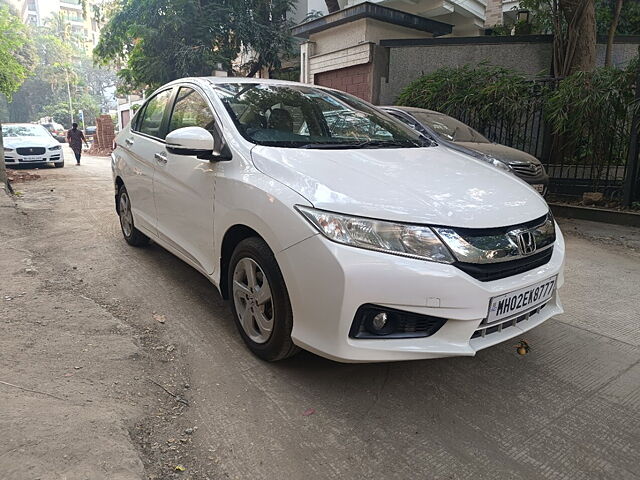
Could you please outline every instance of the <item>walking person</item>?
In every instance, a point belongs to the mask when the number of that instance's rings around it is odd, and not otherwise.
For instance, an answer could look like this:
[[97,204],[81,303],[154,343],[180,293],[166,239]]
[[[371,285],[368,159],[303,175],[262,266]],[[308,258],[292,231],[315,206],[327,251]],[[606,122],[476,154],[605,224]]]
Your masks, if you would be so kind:
[[67,141],[70,147],[73,151],[78,165],[80,165],[81,154],[82,150],[82,143],[83,141],[88,148],[89,146],[82,131],[77,128],[79,124],[73,123],[71,129],[67,131]]

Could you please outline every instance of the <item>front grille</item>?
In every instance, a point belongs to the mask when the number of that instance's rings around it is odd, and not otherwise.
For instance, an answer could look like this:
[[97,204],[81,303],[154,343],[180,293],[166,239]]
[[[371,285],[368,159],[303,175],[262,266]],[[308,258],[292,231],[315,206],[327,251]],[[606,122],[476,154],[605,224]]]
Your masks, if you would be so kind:
[[20,155],[30,156],[31,155],[43,155],[45,152],[47,150],[43,147],[22,147],[16,149],[17,153]]
[[488,326],[483,324],[474,332],[471,338],[485,337],[488,335],[495,333],[499,333],[524,321],[529,320],[531,316],[538,314],[544,308],[546,304],[544,304],[531,311],[516,317],[512,319],[502,323],[495,325]]
[[[442,318],[419,314],[367,304],[360,307],[356,313],[349,335],[352,338],[382,339],[401,338],[415,338],[428,337],[434,334],[446,323],[446,319]],[[392,333],[381,335],[370,332],[367,328],[367,323],[372,317],[381,312],[387,313],[393,326]]]
[[543,169],[542,165],[530,163],[524,164],[510,164],[510,166],[517,175],[522,177],[533,178],[538,177],[542,173]]
[[553,247],[541,252],[525,257],[503,262],[482,264],[459,262],[454,262],[453,265],[473,277],[483,282],[497,280],[528,271],[546,264],[550,261],[553,253]]

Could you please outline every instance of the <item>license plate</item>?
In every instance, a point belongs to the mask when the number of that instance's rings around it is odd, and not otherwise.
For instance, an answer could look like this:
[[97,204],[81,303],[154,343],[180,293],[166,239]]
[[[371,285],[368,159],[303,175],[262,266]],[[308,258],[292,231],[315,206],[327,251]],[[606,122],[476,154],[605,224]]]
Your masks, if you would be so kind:
[[542,194],[544,191],[544,185],[542,184],[535,184],[531,186],[537,191]]
[[555,290],[557,275],[531,286],[492,298],[490,302],[489,313],[487,319],[487,323],[491,323],[496,321],[515,316],[526,311],[535,309],[538,306],[548,301],[552,296]]
[[23,161],[29,162],[36,161],[41,161],[42,159],[41,157],[33,156],[24,156],[23,159]]

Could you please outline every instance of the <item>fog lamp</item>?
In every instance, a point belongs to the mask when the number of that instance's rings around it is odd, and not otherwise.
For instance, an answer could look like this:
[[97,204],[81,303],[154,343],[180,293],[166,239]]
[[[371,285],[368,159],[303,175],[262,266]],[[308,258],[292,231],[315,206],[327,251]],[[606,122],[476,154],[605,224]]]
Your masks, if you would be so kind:
[[388,321],[388,317],[387,313],[383,312],[381,312],[374,316],[372,320],[372,327],[376,330],[383,330],[386,325],[387,325]]
[[395,331],[393,315],[392,313],[378,310],[369,312],[365,321],[365,327],[371,334],[378,335],[389,335]]

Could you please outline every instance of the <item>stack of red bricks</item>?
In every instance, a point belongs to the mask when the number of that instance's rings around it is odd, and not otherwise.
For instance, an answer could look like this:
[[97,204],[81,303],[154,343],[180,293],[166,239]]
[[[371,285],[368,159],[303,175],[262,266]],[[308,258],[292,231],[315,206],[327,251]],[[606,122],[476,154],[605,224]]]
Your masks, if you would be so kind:
[[106,114],[96,117],[96,132],[94,142],[89,151],[90,154],[99,155],[108,155],[113,149],[113,142],[115,138],[114,126],[110,115]]

